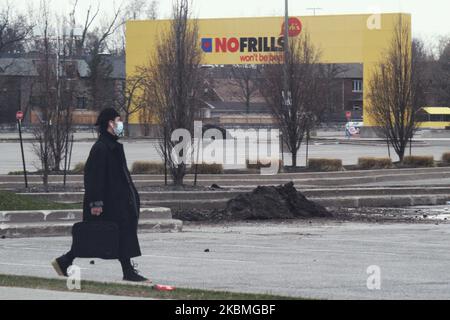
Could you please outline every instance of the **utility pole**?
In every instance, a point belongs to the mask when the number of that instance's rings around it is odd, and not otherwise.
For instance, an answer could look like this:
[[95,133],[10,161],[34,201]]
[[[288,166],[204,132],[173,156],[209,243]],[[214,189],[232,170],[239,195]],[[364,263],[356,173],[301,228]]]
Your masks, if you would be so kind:
[[[289,25],[288,4],[288,0],[285,0],[285,11],[284,34],[284,64],[283,68],[284,88],[282,98],[283,96],[283,106],[284,110],[283,111],[290,115],[290,109],[289,97],[290,99],[289,91],[288,68],[289,46]],[[284,152],[283,148],[284,144],[284,136],[285,135],[281,134],[282,158],[284,160],[283,154]]]
[[164,129],[163,127],[164,133],[163,132],[164,138],[164,174],[165,186],[169,185],[168,184],[168,178],[167,165],[168,161],[167,152],[167,127],[165,120],[166,121],[164,118]]
[[289,26],[288,5],[288,0],[285,0],[285,12],[284,33],[284,90],[283,97],[284,105],[287,109],[288,105],[289,93],[288,71],[288,67],[289,47]]
[[321,10],[324,8],[315,7],[311,7],[313,8],[307,8],[307,10],[312,10],[313,11],[313,15],[316,16],[316,10]]
[[284,66],[283,70],[284,86],[283,98],[284,106],[287,110],[290,114],[289,106],[291,105],[290,100],[289,81],[288,70],[289,48],[289,27],[288,4],[288,0],[285,0],[285,11],[284,34]]
[[23,145],[22,132],[21,125],[23,118],[24,115],[22,111],[18,111],[16,114],[16,117],[18,125],[19,131],[20,143],[22,159],[24,176],[25,180],[25,187],[28,188],[28,182],[26,169],[24,152]]

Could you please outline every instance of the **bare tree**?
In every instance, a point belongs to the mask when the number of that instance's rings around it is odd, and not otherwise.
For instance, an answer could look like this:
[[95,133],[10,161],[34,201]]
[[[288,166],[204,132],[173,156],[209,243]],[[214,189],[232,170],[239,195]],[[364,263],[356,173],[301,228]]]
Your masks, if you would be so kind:
[[107,99],[112,93],[105,89],[108,85],[113,68],[111,61],[104,55],[105,51],[108,51],[108,41],[112,35],[116,33],[118,29],[122,26],[122,22],[120,19],[122,10],[121,6],[114,11],[113,17],[104,22],[101,26],[89,33],[86,42],[86,50],[89,54],[90,58],[88,62],[90,70],[90,77],[89,75],[91,101],[94,108],[100,110],[109,105],[109,99]]
[[148,19],[153,20],[157,19],[158,11],[159,1],[155,0],[150,1],[146,0],[129,0],[127,6],[125,7],[125,11],[124,18],[133,20]]
[[145,93],[143,89],[144,85],[144,79],[145,75],[139,73],[134,76],[128,77],[123,84],[123,88],[121,88],[117,102],[117,108],[124,116],[125,135],[129,137],[129,121],[131,116],[140,112],[141,112],[144,107]]
[[156,20],[158,17],[159,5],[159,1],[157,0],[152,0],[146,9],[146,13],[147,19],[154,20]]
[[[68,52],[70,56],[88,56],[87,62],[90,70],[89,80],[90,84],[90,102],[94,109],[100,110],[111,104],[111,97],[113,94],[110,76],[113,70],[111,60],[104,54],[115,51],[110,46],[114,47],[111,40],[113,37],[123,25],[121,18],[124,10],[122,5],[114,9],[112,17],[104,17],[99,21],[101,15],[100,4],[89,6],[86,12],[82,14],[83,18],[80,22],[76,20],[78,9],[78,0],[76,0],[73,5],[70,15],[70,28],[71,32],[68,41]],[[78,38],[74,34],[75,29],[81,34]]]
[[283,64],[272,64],[264,66],[260,83],[260,90],[268,103],[271,109],[272,114],[277,121],[283,136],[283,139],[292,155],[292,167],[297,166],[297,155],[306,132],[315,119],[315,115],[319,114],[323,105],[320,100],[322,93],[320,89],[322,85],[321,80],[321,69],[319,65],[319,52],[312,44],[308,35],[305,32],[298,37],[290,40],[289,51],[286,63],[289,88],[288,101],[286,106],[283,93],[283,81],[284,77],[283,68]]
[[443,106],[450,106],[450,42],[450,38],[443,38],[440,44],[439,57],[437,61],[434,65],[432,74],[433,84],[432,92],[437,104]]
[[[140,112],[138,113],[139,117],[141,132],[144,136],[149,136],[151,131],[152,124],[156,121],[155,116],[156,112],[155,111],[155,105],[154,101],[153,88],[152,90],[153,85],[146,82],[143,84],[142,103]],[[148,79],[147,77],[143,79]]]
[[[88,8],[84,15],[84,19],[81,24],[76,20],[76,16],[78,9],[78,0],[76,0],[70,13],[71,35],[69,44],[68,49],[70,55],[75,55],[80,56],[87,53],[86,43],[90,33],[97,18],[100,12],[100,6],[99,4],[94,8],[91,4]],[[77,39],[74,35],[74,32],[76,29],[80,29],[81,36]]]
[[340,64],[322,64],[321,66],[323,78],[322,77],[323,90],[321,94],[323,102],[323,110],[326,112],[316,112],[317,120],[319,122],[325,122],[331,120],[329,116],[336,112],[338,104],[340,104],[342,109],[342,85],[340,79],[338,79],[338,75],[344,73],[348,71],[348,67],[344,65]]
[[234,91],[235,96],[239,98],[245,104],[246,108],[246,113],[249,114],[250,112],[250,106],[252,98],[258,93],[259,87],[257,81],[258,74],[258,70],[257,66],[253,65],[234,65],[231,69],[231,77],[230,81],[235,90]]
[[[75,85],[74,81],[77,77],[77,62],[69,55],[70,49],[70,43],[73,38],[71,33],[66,33],[69,27],[69,23],[65,18],[59,19],[61,23],[57,28],[62,31],[55,40],[56,44],[55,60],[56,76],[54,86],[56,89],[56,109],[52,127],[52,133],[50,142],[52,154],[54,171],[60,171],[61,167],[61,163],[64,159],[65,155],[65,151],[69,148],[69,136],[72,132],[73,123],[72,112],[75,90]],[[51,108],[53,106],[46,106]]]
[[173,7],[173,17],[168,31],[162,34],[156,46],[156,53],[151,59],[147,69],[148,79],[146,83],[151,87],[147,89],[151,92],[150,101],[154,105],[155,117],[159,123],[159,134],[163,139],[159,146],[159,151],[163,157],[167,159],[174,185],[182,185],[186,170],[186,162],[178,161],[179,157],[188,156],[184,154],[173,155],[172,150],[180,141],[171,141],[171,133],[177,129],[186,129],[193,135],[194,119],[202,82],[200,63],[202,58],[202,53],[198,45],[199,38],[197,21],[190,18],[190,8],[188,0],[176,0]]
[[40,110],[36,110],[39,119],[39,123],[34,129],[34,136],[36,141],[33,145],[34,150],[41,162],[42,177],[45,190],[48,190],[48,178],[52,164],[50,139],[51,141],[52,119],[53,121],[56,102],[56,95],[53,87],[56,77],[56,71],[52,57],[54,50],[50,36],[51,31],[50,20],[50,12],[47,3],[42,2],[40,7],[39,22],[42,38],[36,43],[41,50],[41,58],[37,66],[38,76],[37,82],[39,92],[42,93],[43,101]]
[[16,14],[9,3],[6,3],[6,5],[0,8],[0,55],[6,53],[23,53],[25,50],[24,43],[30,36],[32,32],[33,26],[29,23],[27,17],[21,14]]
[[[11,7],[9,2],[0,4],[0,57],[6,54],[23,54],[26,50],[26,43],[32,32],[33,26],[25,15],[16,13]],[[5,94],[8,90],[7,87],[10,88],[9,92],[15,91],[18,82],[3,76],[0,80],[0,87],[4,90],[3,94],[0,94],[0,104],[7,105],[6,109],[12,110],[14,104],[9,100],[13,97]],[[15,64],[17,60],[13,56],[8,63],[2,63],[1,68],[1,73],[7,73],[7,70]],[[10,115],[7,111],[4,115],[5,119],[11,121]]]
[[73,79],[76,72],[76,65],[67,55],[68,50],[67,46],[69,42],[67,36],[64,32],[67,22],[63,19],[59,19],[60,24],[56,28],[52,26],[51,13],[48,2],[41,1],[38,24],[41,28],[40,36],[36,41],[38,52],[38,56],[35,62],[38,75],[33,81],[32,90],[38,92],[42,99],[39,106],[34,109],[35,113],[38,117],[38,122],[34,129],[35,142],[33,148],[41,162],[41,166],[44,188],[48,191],[48,176],[51,171],[60,171],[61,162],[65,156],[65,152],[69,147],[69,136],[72,131],[72,110],[73,96],[75,89]]
[[424,105],[425,84],[423,80],[424,58],[423,47],[412,41],[409,29],[399,16],[390,46],[385,55],[384,59],[378,63],[370,80],[369,95],[369,112],[380,135],[388,140],[402,162],[407,144],[412,138],[417,128],[416,112]]
[[113,50],[116,55],[125,55],[126,47],[126,22],[129,20],[144,20],[142,19],[156,20],[158,17],[158,13],[159,1],[155,0],[150,1],[146,0],[128,0],[127,4],[124,8],[123,13],[121,18],[122,24],[121,28],[118,30],[112,40],[114,48]]

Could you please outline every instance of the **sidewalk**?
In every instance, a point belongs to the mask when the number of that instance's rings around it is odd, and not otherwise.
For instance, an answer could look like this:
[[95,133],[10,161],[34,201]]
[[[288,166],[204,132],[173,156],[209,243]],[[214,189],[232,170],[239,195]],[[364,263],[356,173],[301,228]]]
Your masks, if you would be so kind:
[[[74,132],[74,141],[79,142],[95,141],[98,139],[97,134],[95,131],[90,132],[85,131],[81,132]],[[0,132],[0,142],[14,142],[19,141],[20,137],[19,136],[19,131],[15,132]],[[25,141],[31,141],[36,139],[33,134],[29,132],[22,132],[22,139]],[[139,141],[141,140],[146,141],[151,140],[155,140],[157,139],[147,137],[127,138],[125,137],[121,140]]]
[[[95,133],[91,132],[77,132],[74,134],[74,138],[76,141],[80,140],[91,139],[95,139],[97,138]],[[0,132],[0,141],[3,140],[18,140],[19,138],[19,133],[18,131],[16,132]],[[22,132],[22,137],[24,140],[28,140],[35,139],[34,135],[32,133],[28,132]]]
[[34,289],[22,288],[4,287],[0,287],[0,300],[149,300],[149,299],[130,297],[119,296],[105,295],[91,294],[87,293],[78,293],[75,291],[71,292],[67,291],[68,292],[46,290]]
[[[340,132],[319,132],[316,136],[311,136],[311,140],[319,142],[322,141],[334,141],[350,143],[375,142],[385,144],[385,140],[380,138],[362,138],[358,136],[349,138],[346,138],[344,132],[338,131]],[[415,136],[413,140],[413,144],[415,143],[422,144],[427,141],[450,141],[450,130],[448,136],[424,137],[420,135]],[[97,139],[97,135],[94,131],[90,132],[85,131],[74,133],[74,141],[89,141]],[[15,132],[0,132],[0,141],[14,141],[19,140],[19,131]],[[32,133],[28,132],[23,132],[21,137],[25,140],[33,140],[35,139]],[[138,137],[136,138],[129,138],[132,140],[155,140],[147,137]]]

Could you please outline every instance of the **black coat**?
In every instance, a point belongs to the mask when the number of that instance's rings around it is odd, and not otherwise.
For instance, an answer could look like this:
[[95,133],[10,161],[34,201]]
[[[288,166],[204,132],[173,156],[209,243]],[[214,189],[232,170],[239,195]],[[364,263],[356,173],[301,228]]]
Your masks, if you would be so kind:
[[[84,178],[85,193],[83,207],[83,221],[112,221],[117,223],[119,227],[120,237],[120,258],[128,258],[140,256],[141,253],[137,235],[137,231],[140,208],[140,199],[128,169],[124,152],[123,145],[116,140],[118,138],[106,132],[101,134],[98,140],[92,147],[87,161],[85,165]],[[91,206],[103,206],[103,212],[99,217],[91,215]]]

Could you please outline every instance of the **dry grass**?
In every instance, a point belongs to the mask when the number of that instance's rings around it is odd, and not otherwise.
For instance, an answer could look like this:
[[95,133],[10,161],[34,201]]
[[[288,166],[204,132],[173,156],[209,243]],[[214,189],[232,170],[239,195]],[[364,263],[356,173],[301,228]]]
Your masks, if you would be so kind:
[[314,158],[310,158],[308,162],[308,167],[310,170],[317,171],[343,171],[342,160],[338,159],[336,159]]
[[77,163],[72,171],[72,173],[77,174],[83,174],[84,172],[85,166],[85,162],[80,162],[78,163]]
[[[197,165],[197,173],[200,174],[223,174],[224,172],[223,166],[222,164],[208,163],[202,163]],[[195,170],[195,165],[193,164],[190,169],[190,173],[194,174]]]
[[389,158],[384,158],[366,157],[362,157],[358,159],[358,168],[363,169],[385,169],[392,168],[393,164],[392,165],[392,160]]
[[405,156],[402,163],[404,165],[414,167],[434,167],[434,160],[433,156]]
[[164,163],[153,161],[137,161],[133,163],[131,173],[134,174],[163,174],[164,172]]

